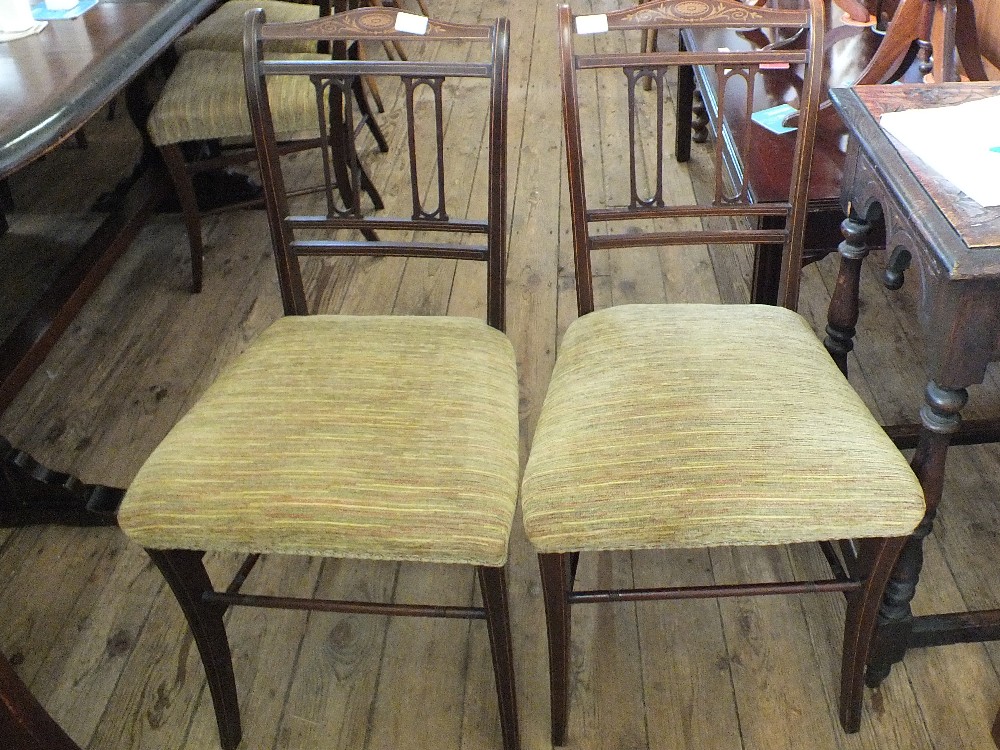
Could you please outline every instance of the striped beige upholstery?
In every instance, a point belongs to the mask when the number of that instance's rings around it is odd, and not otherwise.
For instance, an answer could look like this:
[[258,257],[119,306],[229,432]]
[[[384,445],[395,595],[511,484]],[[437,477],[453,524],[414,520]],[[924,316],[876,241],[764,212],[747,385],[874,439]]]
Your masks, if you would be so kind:
[[763,305],[621,305],[590,314],[574,322],[565,335],[536,431],[522,486],[522,507],[527,536],[540,552],[773,544],[909,534],[924,517],[923,493],[911,470],[801,317],[783,308]]
[[[202,50],[193,50],[183,56],[169,78],[147,121],[147,129],[154,144],[158,146],[196,140],[235,138],[252,139],[243,72],[242,54]],[[277,133],[317,132],[315,96],[313,88],[303,76],[270,78],[268,87]],[[289,58],[324,59],[322,55],[298,53],[285,55]]]
[[[291,2],[281,0],[228,0],[175,43],[175,49],[180,55],[195,49],[236,52],[243,54],[244,15],[252,8],[263,8],[268,22],[293,22],[311,20],[319,17],[319,9],[316,4]],[[268,52],[316,52],[315,42],[288,42],[278,41],[267,44]]]
[[369,559],[409,560],[501,566],[505,561],[518,490],[518,388],[513,347],[503,334],[476,320],[448,317],[291,316],[278,320],[219,378],[151,455],[130,487],[119,513],[120,526],[144,547],[285,553]]

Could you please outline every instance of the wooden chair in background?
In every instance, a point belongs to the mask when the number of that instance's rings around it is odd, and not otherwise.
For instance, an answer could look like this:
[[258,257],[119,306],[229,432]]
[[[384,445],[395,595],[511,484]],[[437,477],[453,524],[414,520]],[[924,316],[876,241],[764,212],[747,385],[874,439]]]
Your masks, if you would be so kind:
[[[236,686],[222,614],[232,605],[485,620],[490,639],[504,748],[519,748],[510,629],[504,568],[518,490],[518,385],[514,349],[504,334],[506,101],[508,22],[471,26],[430,21],[424,36],[394,31],[397,9],[365,8],[314,21],[271,25],[259,9],[247,17],[246,81],[285,316],[268,328],[217,380],[153,452],[131,486],[118,514],[121,528],[149,551],[183,608],[204,662],[224,748],[232,750],[242,737]],[[397,216],[365,217],[356,188],[353,201],[339,204],[330,145],[322,149],[323,194],[291,199],[285,188],[274,78],[304,82],[313,93],[313,124],[325,145],[329,131],[355,127],[354,86],[363,75],[395,80],[400,87],[395,122],[409,148],[410,162],[397,165],[412,189],[391,192]],[[300,259],[319,255],[415,256],[480,261],[486,265],[486,321],[452,317],[309,315]],[[240,588],[261,553],[471,565],[477,570],[483,606],[465,607],[376,602],[314,600],[241,593]],[[364,40],[420,44],[419,52],[435,51],[435,58],[402,62],[261,57],[265,44],[312,38],[334,43]],[[489,151],[489,176],[474,192],[467,172],[445,170],[460,150],[450,148],[444,112],[454,106],[470,113],[480,104]],[[207,549],[248,555],[231,586],[217,592],[202,561]],[[359,187],[362,171],[358,151],[349,148],[346,161],[352,187]],[[379,242],[350,238],[367,229],[380,233]]]
[[[575,18],[566,4],[559,8],[561,71],[579,318],[569,326],[560,347],[523,478],[521,500],[526,534],[539,553],[549,644],[553,743],[565,744],[568,718],[571,604],[841,591],[847,598],[839,715],[847,732],[859,728],[864,668],[884,587],[903,543],[924,515],[923,494],[914,474],[803,319],[796,313],[811,152],[820,97],[823,15],[820,3],[805,11],[753,8],[731,0],[700,4],[677,0],[659,0],[596,18]],[[750,107],[763,77],[801,68],[803,85],[797,96],[802,114],[798,131],[786,134],[784,147],[796,153],[786,203],[751,204],[748,182],[730,179],[717,142],[713,152],[714,200],[709,205],[671,205],[663,184],[666,88],[669,69],[693,63],[714,71],[720,92]],[[591,253],[622,253],[637,247],[662,247],[664,252],[685,252],[685,246],[757,243],[779,243],[783,248],[781,306],[698,304],[619,305],[596,311]],[[580,552],[785,545],[800,542],[821,542],[834,575],[830,579],[620,590],[573,590]],[[727,52],[640,52],[640,33],[652,30],[750,26],[804,34],[805,48]],[[598,95],[605,107],[624,82],[620,139],[594,135],[597,124],[586,117]],[[574,26],[611,30],[594,36],[597,52],[583,53]],[[601,164],[628,164],[630,180],[602,180]],[[743,151],[756,147],[750,127],[726,134]],[[765,214],[783,219],[780,229],[750,228]],[[646,79],[653,81],[651,95],[641,90]]]
[[[199,292],[202,286],[204,246],[201,223],[202,213],[195,181],[199,176],[253,163],[258,158],[252,143],[252,135],[243,80],[241,19],[247,8],[261,5],[243,0],[231,0],[179,41],[181,55],[147,121],[147,130],[168,168],[183,215],[191,251],[192,291]],[[285,154],[316,148],[314,95],[307,81],[282,79],[272,81],[275,119]],[[281,20],[299,21],[330,15],[330,0],[322,0],[319,6],[272,0]],[[318,50],[315,39],[269,44],[268,53],[297,55],[305,59],[330,59],[331,49]],[[338,145],[335,164],[342,181],[338,187],[345,202],[353,202],[343,165],[346,152],[360,135],[361,127],[356,133],[332,132],[328,135]],[[377,148],[384,153],[389,149],[359,81],[348,95],[354,98]],[[363,171],[360,189],[367,193],[375,210],[384,207],[381,196]],[[260,204],[259,194],[240,201],[225,200],[227,207],[246,207]],[[334,56],[357,56],[357,47],[333,49]],[[369,233],[366,238],[376,240],[376,235]]]

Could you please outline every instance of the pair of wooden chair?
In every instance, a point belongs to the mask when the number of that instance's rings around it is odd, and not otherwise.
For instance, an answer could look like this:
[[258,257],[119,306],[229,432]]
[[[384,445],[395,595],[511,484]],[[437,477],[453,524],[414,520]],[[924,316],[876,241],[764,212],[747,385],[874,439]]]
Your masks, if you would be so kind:
[[[914,475],[803,320],[796,312],[806,191],[821,79],[814,58],[822,43],[823,12],[750,8],[730,1],[657,0],[605,16],[574,18],[566,5],[559,8],[561,67],[579,313],[562,343],[519,489],[517,361],[504,331],[508,23],[469,26],[430,21],[424,30],[402,31],[397,10],[368,8],[299,24],[267,24],[260,10],[247,17],[246,81],[285,313],[227,369],[151,455],[128,491],[118,517],[123,530],[147,549],[180,601],[205,664],[224,748],[235,748],[241,736],[236,690],[223,616],[231,604],[487,620],[505,749],[519,747],[511,634],[504,568],[519,491],[526,534],[539,553],[549,643],[553,742],[565,743],[568,711],[571,604],[807,592],[844,592],[847,600],[840,718],[848,732],[858,728],[863,670],[875,627],[878,603],[905,537],[924,516],[922,493]],[[668,70],[684,64],[713,65],[722,89],[752,102],[752,89],[762,75],[778,75],[802,101],[800,127],[787,140],[798,156],[788,203],[754,206],[717,157],[712,205],[668,206],[662,168]],[[354,122],[348,91],[365,75],[401,78],[401,109],[411,173],[405,216],[373,216],[335,201],[330,153],[322,150],[328,200],[316,213],[289,203],[273,116],[272,77],[303,78],[314,89],[321,135],[330,119]],[[591,252],[762,241],[783,245],[783,307],[747,305],[624,305],[595,311]],[[310,316],[301,259],[313,255],[432,256],[486,262],[486,324],[465,318]],[[483,607],[468,608],[347,601],[318,601],[239,593],[258,555],[273,554],[468,564],[478,569]],[[830,580],[611,591],[575,591],[574,579],[580,552],[795,543],[824,543],[834,574]],[[805,46],[705,55],[664,52],[641,54],[606,45],[613,37],[690,25],[801,29]],[[625,197],[595,205],[591,142],[585,96],[609,103],[623,82],[626,86],[622,145],[631,174]],[[310,38],[336,42],[352,40],[433,41],[460,51],[456,58],[400,61],[262,59],[264,45]],[[448,129],[446,95],[458,81],[457,107],[487,100],[488,175],[478,180],[445,169],[450,137],[468,138],[468,126]],[[249,555],[231,586],[215,590],[201,560],[208,549]],[[738,221],[766,210],[784,219],[782,229],[744,229]],[[446,231],[485,236],[484,246],[442,241]],[[351,184],[360,185],[360,157],[348,152]],[[380,232],[378,242],[343,237],[367,228]],[[747,149],[753,147],[753,132],[728,134]],[[469,185],[486,179],[485,195],[468,198]],[[489,93],[477,98],[468,87],[481,78]],[[416,123],[430,121],[425,137],[416,136]],[[639,90],[649,78],[654,94]]]

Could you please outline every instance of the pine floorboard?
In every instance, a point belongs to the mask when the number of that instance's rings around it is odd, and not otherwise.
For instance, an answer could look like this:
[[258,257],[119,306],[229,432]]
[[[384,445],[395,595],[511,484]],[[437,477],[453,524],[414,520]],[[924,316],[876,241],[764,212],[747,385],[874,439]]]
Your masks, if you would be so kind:
[[[990,748],[989,727],[1000,700],[1000,647],[975,643],[911,652],[879,689],[866,692],[861,732],[845,736],[836,720],[843,598],[815,596],[580,607],[574,612],[569,748],[749,750],[807,748],[839,750]],[[226,212],[206,221],[205,289],[189,295],[187,244],[180,218],[166,213],[151,220],[1,420],[0,433],[47,464],[90,481],[126,486],[159,440],[222,368],[281,313],[264,213]],[[81,746],[90,750],[208,750],[219,747],[214,718],[198,655],[173,597],[142,551],[116,530],[49,527],[0,530],[0,648],[45,706]],[[227,615],[248,750],[500,748],[500,738],[486,631],[480,623],[238,609]],[[554,3],[531,0],[429,0],[436,17],[468,22],[506,15],[512,22],[509,114],[507,331],[517,352],[521,389],[522,459],[526,456],[561,336],[576,315],[569,217],[560,114]],[[59,263],[59,248],[94,224],[89,200],[120,178],[107,154],[135,152],[136,140],[121,118],[89,124],[90,149],[64,148],[13,178],[12,232],[0,242],[4,266],[0,326],[18,313],[12,295]],[[938,523],[926,546],[925,573],[913,607],[918,613],[1000,606],[1000,583],[992,561],[1000,558],[1000,446],[954,448]],[[304,272],[316,310],[357,314],[484,314],[481,269],[462,263],[406,259],[311,261]],[[876,257],[864,276],[861,333],[850,362],[852,383],[885,423],[914,419],[924,387],[913,279],[899,292],[887,292],[878,282]],[[473,572],[453,567],[268,557],[248,581],[248,590],[466,604],[479,600]],[[696,249],[648,251],[595,260],[598,305],[643,301],[745,301],[749,255]],[[809,546],[764,550],[658,551],[584,556],[580,582],[649,586],[733,581],[760,574],[784,577],[823,571],[823,556]],[[547,663],[541,593],[535,558],[516,520],[508,566],[521,732],[525,750],[549,748]],[[801,310],[821,334],[838,264],[830,257],[805,271]],[[481,194],[486,169],[480,124],[459,109],[446,113],[451,131],[465,133],[463,179]],[[389,199],[401,194],[399,131],[390,129],[390,155],[366,154],[375,181],[390,180]],[[604,128],[591,150],[614,143],[623,102],[608,94],[586,113]],[[685,196],[705,181],[697,146],[690,166],[668,161],[668,191]],[[998,375],[992,369],[986,383],[973,389],[967,416],[1000,414]],[[599,178],[610,188],[626,178],[625,165],[608,159]],[[89,159],[95,176],[82,183],[60,179],[63,171]],[[616,7],[620,0],[573,0],[575,12],[597,13]],[[235,563],[230,556],[210,555],[210,571],[220,579]],[[389,125],[394,115],[392,92],[384,90]]]

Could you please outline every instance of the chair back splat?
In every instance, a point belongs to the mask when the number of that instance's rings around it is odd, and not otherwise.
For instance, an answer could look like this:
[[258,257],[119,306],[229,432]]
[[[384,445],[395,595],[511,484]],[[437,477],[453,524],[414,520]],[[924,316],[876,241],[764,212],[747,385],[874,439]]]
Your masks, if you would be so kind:
[[[840,718],[847,732],[859,728],[864,671],[876,631],[878,606],[904,541],[924,516],[923,491],[909,466],[830,357],[808,322],[796,313],[810,164],[819,104],[824,22],[822,2],[791,10],[749,6],[733,0],[658,0],[604,15],[574,17],[566,4],[558,10],[560,65],[579,318],[570,324],[561,342],[523,476],[521,502],[526,535],[539,554],[549,647],[552,738],[558,746],[568,739],[571,605],[627,601],[836,592],[848,597],[841,674]],[[617,284],[604,286],[612,304],[595,305],[594,254],[613,277],[615,256],[639,248],[658,248],[662,257],[712,246],[753,244],[782,246],[781,306],[746,304],[613,304]],[[817,542],[833,574],[826,578],[642,588],[581,590],[574,586],[582,553],[760,547]],[[688,76],[697,65],[717,76],[721,112],[745,111],[745,130],[722,116],[714,123],[718,141],[695,156],[692,170],[709,160],[708,199],[700,205],[664,179],[667,100],[672,71]],[[769,166],[760,124],[752,117],[758,88],[779,92],[800,111],[798,129],[778,137],[796,157],[786,203],[753,203],[755,178]],[[639,51],[655,31],[688,27],[734,29],[772,40],[761,49],[705,51]],[[722,156],[738,150],[743,170]]]
[[[224,614],[233,606],[417,617],[485,620],[490,646],[503,750],[520,748],[505,567],[517,502],[519,471],[518,378],[514,347],[504,334],[505,180],[508,21],[464,26],[425,19],[426,33],[397,32],[398,8],[355,9],[327,18],[269,25],[261,8],[246,14],[244,58],[236,71],[245,81],[285,314],[269,326],[224,370],[149,456],[127,491],[117,517],[122,530],[147,550],[184,610],[204,665],[224,750],[234,750],[243,733]],[[344,255],[436,257],[454,268],[456,259],[484,265],[486,320],[455,315],[338,315],[306,301],[316,264]],[[263,554],[460,566],[475,570],[481,601],[414,603],[402,588],[383,600],[356,600],[353,585],[338,598],[303,598],[268,592],[254,566]],[[385,143],[364,132],[363,92],[377,81],[382,84],[387,140],[394,141],[396,160],[366,158]],[[238,554],[245,559],[229,584],[216,590],[202,560],[207,551]],[[307,117],[290,122],[279,115],[289,95],[308,105]],[[405,46],[407,59],[365,60],[363,45],[399,52]],[[285,175],[321,182],[319,190],[287,192]],[[327,55],[296,53],[308,41],[330,47]],[[287,144],[311,141],[309,149],[288,152]],[[489,174],[461,167],[488,161]]]
[[[595,310],[590,255],[593,250],[648,246],[676,246],[701,244],[772,243],[783,245],[780,303],[794,309],[797,301],[811,160],[821,89],[822,64],[810,65],[814,50],[823,50],[823,4],[818,2],[803,10],[755,8],[725,0],[717,3],[653,2],[605,15],[608,32],[627,32],[644,29],[678,29],[684,27],[766,29],[775,41],[763,48],[709,53],[600,51],[602,34],[595,34],[598,51],[578,51],[580,30],[595,22],[603,29],[605,16],[577,17],[577,27],[568,6],[560,7],[559,35],[565,135],[567,146],[579,314]],[[727,97],[739,97],[750,114],[758,85],[780,86],[802,111],[798,129],[787,136],[787,147],[796,153],[787,203],[752,204],[753,170],[765,164],[753,154],[754,130],[761,127],[747,118],[741,133],[725,121],[713,149],[714,197],[711,205],[665,205],[663,179],[665,114],[669,70],[697,65],[714,68],[720,94],[719,111],[725,111]],[[580,79],[587,74],[591,98],[605,86],[628,86],[627,152],[613,155],[629,164],[629,194],[610,196],[598,208],[592,205],[598,191],[588,192],[583,132],[596,124],[581,122],[581,109],[588,104]],[[710,231],[696,221],[692,228],[655,232],[615,231],[624,221],[713,218],[728,220],[749,219],[754,228]],[[729,141],[751,166],[741,175],[724,158],[723,138]],[[647,196],[638,191],[648,159],[640,154],[652,148],[656,156]],[[757,223],[766,216],[784,219],[783,229],[757,228]],[[651,119],[639,110],[643,104],[654,109]],[[638,85],[651,83],[653,92],[642,91]]]
[[[470,26],[430,20],[422,35],[394,30],[398,9],[365,8],[303,24],[266,24],[263,12],[246,15],[246,86],[262,170],[266,170],[266,199],[285,311],[289,314],[306,314],[299,258],[312,255],[390,255],[480,260],[488,263],[487,318],[491,326],[503,331],[505,256],[502,249],[506,231],[506,124],[508,22],[503,18],[491,26]],[[350,92],[359,80],[389,78],[401,80],[410,173],[409,200],[396,209],[410,209],[410,216],[366,215],[361,203],[363,182],[366,177],[353,133],[357,130],[357,114]],[[316,90],[317,124],[321,135],[323,172],[327,199],[322,214],[301,215],[290,210],[279,159],[280,147],[272,118],[266,82],[276,76],[306,77]],[[486,130],[490,157],[484,212],[479,218],[472,217],[468,197],[468,174],[450,174],[446,169],[446,131],[444,119],[445,106],[461,106],[461,99],[445,103],[448,84],[456,96],[467,79],[486,79],[490,85]],[[403,45],[415,42],[469,43],[489,53],[479,59],[437,61],[332,59],[327,61],[263,59],[262,52],[268,41],[283,41],[304,33],[338,44],[371,40]],[[330,236],[320,239],[302,237],[318,230],[347,230],[377,237],[375,241]],[[418,109],[433,108],[431,133],[418,132]],[[348,182],[353,203],[338,202],[335,189],[340,179]],[[459,235],[457,242],[421,239],[427,233]],[[345,165],[344,174],[335,174],[337,165]],[[478,245],[464,239],[468,237],[480,237]]]

